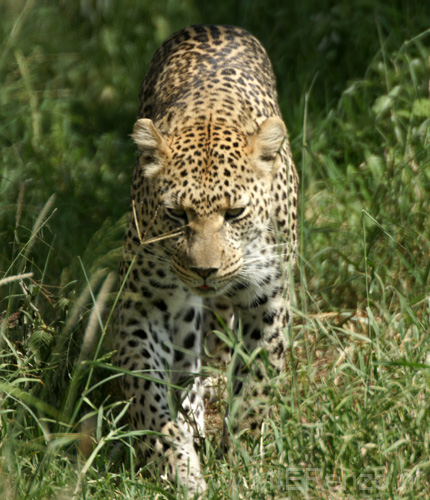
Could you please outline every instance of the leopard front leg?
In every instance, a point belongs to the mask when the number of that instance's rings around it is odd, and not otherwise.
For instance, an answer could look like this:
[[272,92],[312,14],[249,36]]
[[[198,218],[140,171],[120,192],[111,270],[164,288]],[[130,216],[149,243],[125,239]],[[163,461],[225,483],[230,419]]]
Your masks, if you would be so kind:
[[[280,270],[269,270],[267,276],[271,275],[271,279],[262,279],[259,286],[254,287],[250,286],[236,292],[232,298],[234,305],[235,317],[241,330],[242,347],[245,352],[245,356],[238,356],[234,370],[233,393],[241,396],[243,403],[240,409],[240,417],[229,413],[230,429],[234,432],[239,428],[254,431],[259,429],[264,418],[270,410],[271,404],[268,396],[272,383],[271,379],[281,373],[285,366],[285,360],[287,344],[285,331],[290,321],[288,292],[283,285]],[[227,444],[229,440],[225,430],[224,440]],[[248,364],[248,359],[253,361]]]
[[[116,363],[130,373],[124,376],[122,384],[125,396],[133,401],[130,408],[130,421],[134,429],[145,431],[140,439],[139,445],[148,464],[154,462],[158,473],[165,471],[169,480],[174,483],[177,477],[180,484],[187,487],[190,494],[205,492],[206,485],[201,473],[199,459],[194,447],[194,433],[203,431],[203,406],[202,391],[199,374],[200,370],[200,344],[201,330],[198,310],[199,305],[189,306],[190,298],[185,294],[186,303],[181,302],[185,295],[182,290],[175,299],[173,292],[169,292],[169,299],[154,296],[149,300],[133,301],[133,293],[128,292],[126,283],[124,298],[119,306],[117,354]],[[182,390],[171,388],[186,382],[190,385]]]

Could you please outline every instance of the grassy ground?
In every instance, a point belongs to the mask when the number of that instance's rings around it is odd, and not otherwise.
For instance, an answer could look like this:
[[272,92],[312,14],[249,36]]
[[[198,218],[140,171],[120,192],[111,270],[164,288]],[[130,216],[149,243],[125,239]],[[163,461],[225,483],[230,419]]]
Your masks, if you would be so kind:
[[275,64],[282,106],[301,177],[301,244],[296,276],[295,323],[289,335],[288,368],[274,397],[275,415],[266,421],[259,442],[238,441],[228,461],[216,458],[218,409],[211,409],[208,437],[201,446],[210,499],[352,498],[401,499],[429,498],[430,478],[430,304],[429,300],[430,244],[430,156],[429,33],[430,7],[421,2],[339,2],[228,1],[200,6],[198,2],[50,2],[26,0],[7,0],[0,5],[0,143],[2,156],[0,171],[0,499],[119,499],[181,498],[181,491],[167,492],[164,485],[138,472],[132,445],[134,437],[122,416],[127,406],[114,391],[116,374],[110,368],[109,328],[116,290],[115,273],[123,230],[123,215],[127,210],[134,151],[128,138],[137,108],[136,94],[150,57],[165,35],[185,25],[197,22],[237,23],[251,30],[264,42]]

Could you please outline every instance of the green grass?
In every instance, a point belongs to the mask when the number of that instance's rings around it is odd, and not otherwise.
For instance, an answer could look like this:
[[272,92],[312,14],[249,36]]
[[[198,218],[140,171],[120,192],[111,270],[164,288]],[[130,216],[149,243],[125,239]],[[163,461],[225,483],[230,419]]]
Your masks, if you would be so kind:
[[207,440],[202,443],[202,461],[211,499],[322,498],[426,499],[430,484],[430,323],[429,282],[430,264],[430,180],[429,9],[424,2],[378,1],[337,2],[229,1],[200,6],[198,2],[91,2],[61,3],[9,0],[0,5],[0,144],[2,157],[0,167],[0,499],[119,499],[181,498],[181,491],[166,491],[164,482],[140,472],[132,444],[136,437],[123,417],[127,404],[115,390],[118,373],[111,369],[111,326],[117,288],[115,277],[129,197],[129,185],[135,154],[129,136],[136,113],[138,89],[151,55],[166,35],[182,26],[197,22],[236,23],[249,29],[263,41],[276,66],[281,102],[301,179],[300,259],[297,266],[294,327],[287,333],[290,343],[286,373],[278,380],[271,403],[275,410],[256,442],[243,435],[226,459],[217,458],[219,410],[212,407]]

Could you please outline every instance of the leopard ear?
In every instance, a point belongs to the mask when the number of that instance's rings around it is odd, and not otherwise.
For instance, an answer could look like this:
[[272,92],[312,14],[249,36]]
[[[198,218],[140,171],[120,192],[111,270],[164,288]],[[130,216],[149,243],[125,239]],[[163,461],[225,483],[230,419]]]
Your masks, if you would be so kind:
[[162,170],[168,147],[166,140],[157,129],[153,123],[152,120],[144,118],[145,119],[138,119],[134,126],[132,137],[140,152],[139,161],[144,167],[144,172],[145,176],[150,177],[157,175]]
[[277,117],[270,117],[265,120],[251,138],[251,149],[254,163],[258,171],[264,175],[274,176],[279,169],[282,163],[280,151],[284,142],[288,140],[286,128],[281,118]]

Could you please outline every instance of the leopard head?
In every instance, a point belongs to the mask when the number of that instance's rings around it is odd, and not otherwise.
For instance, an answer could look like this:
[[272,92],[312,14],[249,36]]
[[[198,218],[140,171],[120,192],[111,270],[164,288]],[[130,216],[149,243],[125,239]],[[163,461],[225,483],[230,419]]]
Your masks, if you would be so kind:
[[[162,248],[177,276],[195,293],[201,295],[217,295],[225,292],[231,285],[244,280],[243,271],[245,260],[252,257],[252,248],[268,229],[272,214],[271,189],[273,178],[281,166],[280,149],[286,137],[285,125],[279,117],[271,117],[262,122],[254,133],[247,135],[232,127],[210,122],[196,123],[172,135],[163,134],[150,119],[140,119],[136,122],[132,136],[139,150],[139,165],[136,186],[145,186],[144,196],[135,192],[133,197],[142,203],[145,223],[154,215],[152,234],[162,237],[171,234],[176,236],[162,240]],[[141,233],[147,229],[142,226]]]

